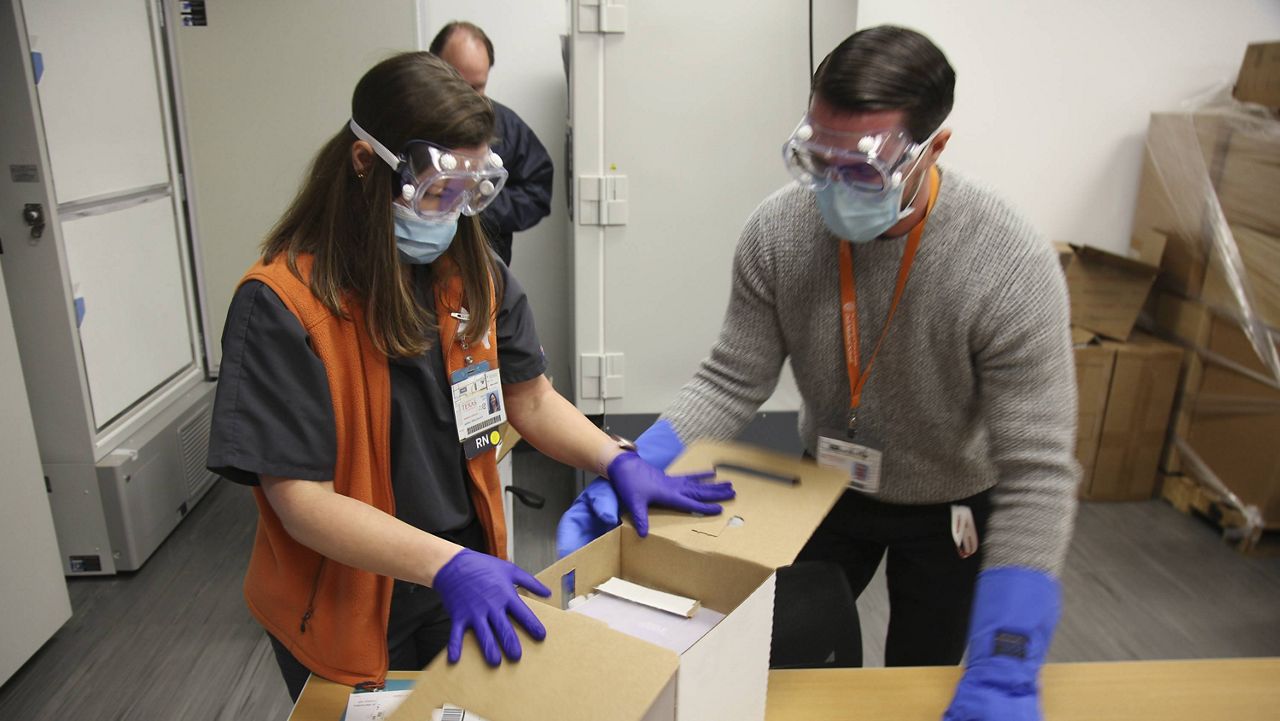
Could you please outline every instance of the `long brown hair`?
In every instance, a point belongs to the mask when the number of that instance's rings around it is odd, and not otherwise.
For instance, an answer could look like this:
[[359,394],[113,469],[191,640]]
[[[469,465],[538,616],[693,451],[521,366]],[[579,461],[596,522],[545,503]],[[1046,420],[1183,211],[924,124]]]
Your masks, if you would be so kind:
[[[422,304],[415,298],[413,279],[398,256],[391,202],[399,185],[390,166],[375,156],[370,171],[360,179],[352,163],[352,145],[358,140],[344,121],[343,126],[318,152],[298,196],[261,245],[264,263],[285,252],[290,270],[301,279],[297,264],[298,254],[312,254],[314,261],[308,282],[312,292],[335,316],[349,317],[342,307],[346,302],[364,302],[368,330],[378,350],[391,357],[410,357],[427,351],[439,329],[433,302]],[[492,136],[495,121],[491,104],[467,85],[452,67],[426,51],[398,54],[374,66],[359,80],[352,97],[352,119],[393,152],[412,139],[427,140],[449,148],[485,145]],[[462,278],[463,301],[476,321],[467,324],[466,341],[479,342],[487,333],[499,276],[478,217],[462,215],[456,235],[443,257],[452,260]],[[434,263],[431,278],[440,279]]]

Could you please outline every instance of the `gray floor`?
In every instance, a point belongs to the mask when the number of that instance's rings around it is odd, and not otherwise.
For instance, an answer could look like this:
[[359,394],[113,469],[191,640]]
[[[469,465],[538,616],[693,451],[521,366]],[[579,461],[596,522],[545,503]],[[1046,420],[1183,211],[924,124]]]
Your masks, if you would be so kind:
[[[244,609],[240,585],[257,515],[249,493],[224,483],[215,488],[139,573],[110,578],[70,580],[74,618],[0,690],[0,719],[40,721],[47,719],[285,719],[290,704],[263,635]],[[1247,558],[1228,548],[1207,525],[1156,501],[1130,504],[1089,504],[1082,506],[1064,584],[1066,609],[1050,656],[1056,661],[1260,656],[1280,656],[1280,558]],[[532,453],[517,455],[516,480],[552,497],[543,512],[520,511],[516,522],[538,527],[541,537],[519,556],[523,564],[540,563],[552,550],[546,535],[558,506],[571,495],[572,474]],[[884,631],[889,614],[882,573],[860,600],[867,665],[882,664]]]

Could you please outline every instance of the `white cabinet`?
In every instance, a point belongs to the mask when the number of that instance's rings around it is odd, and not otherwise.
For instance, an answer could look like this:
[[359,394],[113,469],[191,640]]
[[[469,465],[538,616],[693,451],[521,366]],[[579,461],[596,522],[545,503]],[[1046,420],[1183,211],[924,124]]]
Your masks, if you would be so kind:
[[[729,296],[732,258],[740,231],[755,206],[788,180],[779,151],[808,106],[809,19],[802,3],[770,1],[747,5],[731,0],[658,0],[628,3],[572,0],[571,81],[574,175],[573,265],[575,302],[576,403],[586,413],[651,414],[663,411],[714,345]],[[797,410],[799,401],[789,373],[784,373],[779,389],[764,410]]]
[[59,564],[58,547],[42,472],[3,279],[0,274],[0,399],[0,458],[4,461],[0,474],[0,578],[6,579],[0,585],[0,678],[1,685],[70,618],[71,610],[65,581]]
[[[55,555],[68,575],[136,570],[213,482],[202,465],[213,385],[205,380],[169,85],[170,79],[159,6],[154,0],[104,0],[91,4],[55,0],[15,0],[4,5],[0,26],[0,164],[0,237],[4,241],[5,322],[10,323],[18,352],[4,366],[6,383],[16,377],[24,390],[20,407],[35,434],[42,501],[53,516],[57,537]],[[33,75],[33,52],[43,58],[43,76]],[[28,229],[23,221],[28,214],[40,221]]]

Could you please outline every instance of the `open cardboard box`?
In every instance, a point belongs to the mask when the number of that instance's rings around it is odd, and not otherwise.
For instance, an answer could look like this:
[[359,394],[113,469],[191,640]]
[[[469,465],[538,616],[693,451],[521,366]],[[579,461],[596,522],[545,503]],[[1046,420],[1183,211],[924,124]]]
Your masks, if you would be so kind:
[[1070,297],[1072,325],[1106,338],[1121,341],[1128,339],[1159,271],[1158,257],[1154,264],[1145,260],[1136,260],[1088,246],[1056,244],[1064,268]]
[[[429,719],[433,710],[448,702],[493,721],[554,718],[558,721],[705,721],[709,719],[762,720],[765,712],[776,569],[790,564],[846,487],[846,476],[808,461],[733,444],[697,442],[671,466],[672,474],[716,468],[720,480],[732,480],[738,493],[718,517],[699,517],[654,509],[648,538],[642,539],[626,523],[544,570],[537,577],[554,592],[550,599],[529,598],[530,605],[547,626],[548,639],[537,644],[522,634],[524,658],[495,669],[487,667],[470,633],[459,664],[449,665],[443,654],[422,672],[413,692],[391,721]],[[659,590],[697,599],[704,606],[726,617],[681,655],[621,633],[592,618],[564,610],[573,595],[584,595],[614,576]]]

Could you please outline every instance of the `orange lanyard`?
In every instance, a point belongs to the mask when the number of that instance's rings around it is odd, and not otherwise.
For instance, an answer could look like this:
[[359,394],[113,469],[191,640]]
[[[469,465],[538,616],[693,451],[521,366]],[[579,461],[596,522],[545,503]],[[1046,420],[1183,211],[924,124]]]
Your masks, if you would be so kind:
[[925,226],[928,217],[937,199],[940,182],[937,168],[930,170],[930,193],[925,216],[911,231],[903,253],[894,294],[884,326],[865,368],[861,368],[856,294],[851,243],[844,241],[840,243],[840,263],[843,331],[846,360],[851,392],[851,399],[848,431],[851,437],[854,431],[863,390],[872,370],[872,366],[886,337],[904,291]]

